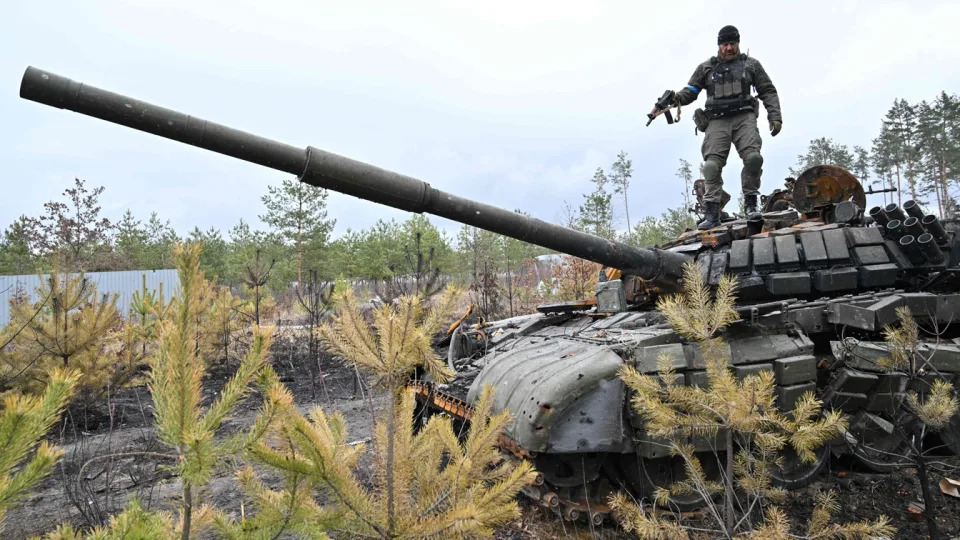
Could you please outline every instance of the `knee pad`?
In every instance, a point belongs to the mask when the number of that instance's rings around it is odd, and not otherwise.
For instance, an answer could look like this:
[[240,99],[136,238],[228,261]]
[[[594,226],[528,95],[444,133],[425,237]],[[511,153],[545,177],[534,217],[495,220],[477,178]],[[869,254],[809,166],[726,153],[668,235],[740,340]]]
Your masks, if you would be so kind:
[[704,162],[702,169],[702,173],[705,181],[712,181],[718,179],[720,176],[722,167],[719,162],[709,159]]
[[751,152],[743,157],[743,162],[744,170],[752,174],[759,174],[761,170],[763,162],[763,158],[759,152]]

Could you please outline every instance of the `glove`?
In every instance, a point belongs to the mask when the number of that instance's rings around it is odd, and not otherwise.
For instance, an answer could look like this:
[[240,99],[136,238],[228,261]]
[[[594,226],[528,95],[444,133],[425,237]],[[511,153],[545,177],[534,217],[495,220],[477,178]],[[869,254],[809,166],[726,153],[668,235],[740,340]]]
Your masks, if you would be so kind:
[[770,128],[771,136],[775,136],[781,131],[782,127],[782,122],[780,121],[775,121],[777,120],[770,122]]

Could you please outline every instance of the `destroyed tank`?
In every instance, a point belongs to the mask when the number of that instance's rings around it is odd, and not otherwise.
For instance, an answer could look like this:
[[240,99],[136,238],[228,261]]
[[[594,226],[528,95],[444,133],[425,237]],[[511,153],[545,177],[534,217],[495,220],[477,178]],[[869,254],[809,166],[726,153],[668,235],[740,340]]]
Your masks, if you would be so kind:
[[[710,231],[690,231],[661,246],[640,248],[601,238],[447,193],[419,180],[311,147],[302,149],[86,85],[33,67],[26,69],[19,92],[22,98],[77,112],[296,175],[300,181],[406,211],[431,214],[603,264],[594,299],[540,307],[537,313],[481,325],[460,325],[449,339],[448,360],[457,377],[442,386],[417,378],[409,382],[424,407],[468,421],[471,404],[484,384],[495,387],[495,412],[508,410],[514,418],[499,442],[506,453],[534,461],[540,475],[526,493],[571,519],[585,518],[599,524],[607,514],[607,494],[623,488],[639,500],[684,475],[682,464],[643,431],[643,423],[629,404],[629,392],[617,373],[627,363],[646,374],[658,371],[658,358],[665,352],[687,385],[703,385],[707,375],[698,347],[680,337],[655,308],[659,295],[681,291],[684,263],[694,262],[708,283],[715,286],[724,273],[738,277],[738,321],[723,331],[734,373],[741,377],[767,369],[775,374],[778,407],[787,412],[804,392],[813,391],[827,406],[850,414],[850,428],[834,444],[821,448],[813,465],[787,458],[774,477],[788,489],[808,484],[828,461],[831,453],[851,453],[872,469],[885,470],[906,442],[897,438],[895,403],[908,389],[922,394],[935,379],[956,380],[960,371],[960,325],[950,324],[960,317],[959,253],[956,223],[925,214],[915,201],[866,209],[864,188],[848,171],[829,165],[812,167],[767,200],[761,220],[732,219]],[[920,379],[882,370],[876,362],[888,354],[883,341],[883,327],[897,322],[896,309],[906,306],[923,327],[937,330],[920,345],[928,358]],[[956,418],[940,435],[952,451],[960,454],[960,419]],[[681,509],[696,506],[696,498],[675,497],[671,502]],[[698,441],[698,449],[710,453],[713,441]],[[708,468],[717,460],[703,459]]]

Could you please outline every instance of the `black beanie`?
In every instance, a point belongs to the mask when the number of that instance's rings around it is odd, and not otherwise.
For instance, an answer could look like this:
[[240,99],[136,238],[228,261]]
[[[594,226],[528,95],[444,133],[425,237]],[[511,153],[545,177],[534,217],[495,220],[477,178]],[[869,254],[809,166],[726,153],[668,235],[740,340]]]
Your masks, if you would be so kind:
[[725,43],[732,42],[740,43],[740,35],[736,27],[731,25],[727,25],[722,28],[719,32],[718,37],[718,45]]

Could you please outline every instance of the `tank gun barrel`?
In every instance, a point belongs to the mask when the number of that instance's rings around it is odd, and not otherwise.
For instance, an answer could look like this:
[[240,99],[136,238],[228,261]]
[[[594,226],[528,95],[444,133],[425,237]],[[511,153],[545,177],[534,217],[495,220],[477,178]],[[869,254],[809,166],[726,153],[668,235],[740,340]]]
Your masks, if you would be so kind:
[[303,149],[101,89],[32,67],[27,67],[21,83],[20,97],[50,106],[69,110],[295,175],[303,182],[403,210],[435,215],[636,274],[645,280],[666,289],[673,289],[682,273],[682,264],[690,260],[689,256],[654,248],[639,248],[602,238],[441,191],[420,180],[312,147]]

